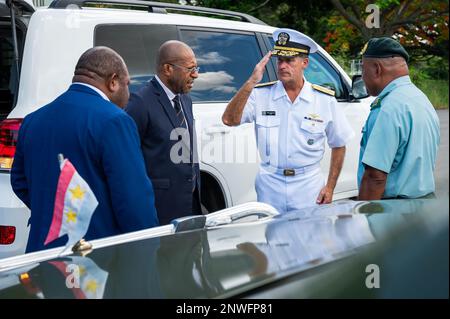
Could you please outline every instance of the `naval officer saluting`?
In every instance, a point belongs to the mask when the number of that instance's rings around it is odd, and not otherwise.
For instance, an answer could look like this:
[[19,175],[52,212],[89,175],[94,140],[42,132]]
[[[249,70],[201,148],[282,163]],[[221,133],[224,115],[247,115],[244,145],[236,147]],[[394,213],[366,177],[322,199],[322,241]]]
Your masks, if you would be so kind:
[[[343,164],[345,153],[345,146],[354,134],[336,100],[333,91],[323,87],[309,83],[303,76],[309,62],[308,54],[317,51],[317,45],[311,39],[297,31],[289,29],[277,29],[273,34],[275,45],[273,50],[264,56],[256,66],[252,74],[229,103],[222,118],[224,124],[231,126],[254,122],[256,135],[261,161],[260,170],[255,182],[258,201],[267,203],[278,209],[281,213],[302,208],[331,202],[335,186]],[[278,81],[256,85],[262,79],[265,67],[271,56],[277,57],[277,69]],[[330,170],[326,184],[320,168],[320,162],[324,153],[325,138],[332,149]]]

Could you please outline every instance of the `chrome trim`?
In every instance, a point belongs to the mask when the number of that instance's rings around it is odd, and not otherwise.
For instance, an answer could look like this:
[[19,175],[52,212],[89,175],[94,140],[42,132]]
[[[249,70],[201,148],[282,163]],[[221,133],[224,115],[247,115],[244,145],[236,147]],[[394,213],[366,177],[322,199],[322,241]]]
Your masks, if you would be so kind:
[[134,232],[125,234],[108,237],[100,239],[93,240],[90,242],[93,246],[93,249],[101,248],[113,245],[114,244],[119,244],[145,239],[167,235],[174,233],[174,228],[172,224],[166,225]]
[[[115,244],[120,244],[129,242],[139,240],[171,234],[173,233],[174,226],[171,224],[157,227],[129,233],[88,241],[92,245],[92,249],[96,249],[106,247]],[[0,272],[2,272],[19,266],[23,266],[30,263],[41,262],[46,260],[73,254],[72,250],[70,248],[60,247],[29,253],[23,255],[0,259]]]
[[206,215],[194,215],[192,216],[181,217],[171,221],[171,224],[174,225],[174,232],[176,233],[186,231],[196,230],[200,230],[205,228],[206,219]]
[[[254,214],[256,211],[264,216],[264,220],[271,218],[279,214],[277,210],[268,204],[255,202],[249,202],[206,215],[206,223],[205,227],[213,227],[231,223],[233,220]],[[92,250],[109,246],[140,240],[172,234],[176,231],[173,224],[165,225],[134,232],[88,241],[92,246]],[[59,247],[45,250],[44,250],[17,256],[0,259],[0,273],[19,266],[24,266],[30,263],[34,263],[41,262],[46,260],[73,254],[71,247]]]
[[264,203],[252,202],[239,205],[216,212],[207,215],[206,223],[206,227],[212,227],[229,224],[234,220],[248,216],[253,215],[256,211],[260,214],[266,216],[263,218],[271,218],[280,214],[275,208],[270,205]]

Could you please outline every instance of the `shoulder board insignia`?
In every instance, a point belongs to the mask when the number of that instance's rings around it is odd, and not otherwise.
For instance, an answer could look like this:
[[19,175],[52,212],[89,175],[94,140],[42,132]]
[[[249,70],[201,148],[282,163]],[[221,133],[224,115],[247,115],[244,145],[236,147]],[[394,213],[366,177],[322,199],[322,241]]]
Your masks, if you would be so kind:
[[273,85],[277,83],[279,81],[271,81],[273,82],[260,83],[256,85],[255,84],[255,88],[259,88]]
[[312,87],[316,90],[329,95],[333,96],[335,95],[335,91],[332,90],[318,85],[316,84],[312,84]]

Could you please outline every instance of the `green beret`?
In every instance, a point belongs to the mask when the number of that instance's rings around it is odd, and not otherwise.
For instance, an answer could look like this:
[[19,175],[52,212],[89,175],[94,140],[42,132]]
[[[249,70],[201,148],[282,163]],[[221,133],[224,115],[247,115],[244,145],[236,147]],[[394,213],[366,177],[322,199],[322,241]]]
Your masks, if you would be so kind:
[[373,38],[368,41],[363,48],[361,52],[363,57],[372,58],[385,58],[389,57],[400,56],[404,58],[408,63],[409,57],[407,52],[400,43],[393,39],[388,37],[381,37],[379,38]]

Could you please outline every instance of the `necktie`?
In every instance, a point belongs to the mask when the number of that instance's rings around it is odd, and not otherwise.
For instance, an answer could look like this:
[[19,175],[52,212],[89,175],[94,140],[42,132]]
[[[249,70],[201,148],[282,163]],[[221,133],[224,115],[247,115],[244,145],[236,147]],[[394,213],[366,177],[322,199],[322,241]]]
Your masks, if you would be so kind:
[[[179,127],[185,128],[188,129],[186,119],[182,110],[179,96],[177,94],[173,99],[174,105],[174,109],[176,113],[176,115],[179,121]],[[191,146],[190,153],[190,161],[192,164],[192,192],[196,191],[195,190],[196,184],[196,176],[195,169],[193,161],[192,147]]]
[[179,127],[182,127],[187,129],[187,126],[186,119],[182,110],[179,96],[177,94],[173,99],[174,105],[174,109],[176,113],[177,117],[179,121]]

